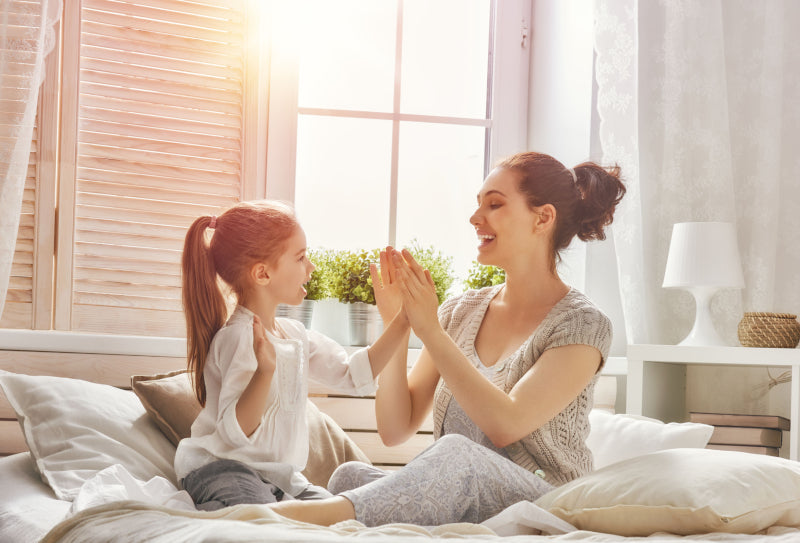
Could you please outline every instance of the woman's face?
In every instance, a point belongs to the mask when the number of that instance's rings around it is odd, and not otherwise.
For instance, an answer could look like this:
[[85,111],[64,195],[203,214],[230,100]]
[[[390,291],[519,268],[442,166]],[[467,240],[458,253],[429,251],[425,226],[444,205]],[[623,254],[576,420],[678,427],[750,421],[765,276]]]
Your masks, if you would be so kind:
[[306,291],[303,285],[309,281],[311,273],[316,267],[309,260],[307,256],[306,239],[303,229],[298,227],[286,243],[286,249],[279,258],[276,264],[270,267],[270,286],[279,302],[294,305],[300,304],[305,297]]
[[536,212],[529,207],[525,197],[519,189],[519,179],[517,174],[507,169],[495,169],[487,177],[477,197],[478,207],[470,218],[470,223],[475,227],[478,238],[478,263],[499,266],[505,269],[513,259],[529,250],[533,243],[534,224],[538,216]]

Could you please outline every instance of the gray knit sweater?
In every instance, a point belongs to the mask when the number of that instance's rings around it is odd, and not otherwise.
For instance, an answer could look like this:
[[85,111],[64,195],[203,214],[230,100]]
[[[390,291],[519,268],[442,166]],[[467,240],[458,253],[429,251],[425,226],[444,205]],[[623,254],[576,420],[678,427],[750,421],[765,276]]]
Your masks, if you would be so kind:
[[[555,485],[566,483],[591,471],[593,466],[592,454],[584,443],[590,428],[588,416],[593,404],[593,395],[596,375],[581,393],[559,414],[529,435],[505,448],[511,460],[530,471],[543,470],[547,481]],[[493,380],[508,393],[513,387],[547,349],[574,344],[583,344],[595,347],[600,351],[604,364],[611,344],[612,332],[610,320],[584,295],[573,288],[552,309],[530,337],[507,360],[497,362],[502,365],[498,371],[504,375]],[[504,285],[499,285],[467,292],[444,302],[439,308],[439,321],[465,355],[473,353],[476,336],[490,302]],[[441,437],[443,420],[453,393],[441,379],[434,398],[434,436]]]

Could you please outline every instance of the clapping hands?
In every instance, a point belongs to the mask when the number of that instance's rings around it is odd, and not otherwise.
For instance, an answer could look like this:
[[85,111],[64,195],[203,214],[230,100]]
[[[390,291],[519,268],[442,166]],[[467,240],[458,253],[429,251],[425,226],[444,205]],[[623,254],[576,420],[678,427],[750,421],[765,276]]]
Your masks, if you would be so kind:
[[421,266],[407,249],[403,249],[401,253],[395,250],[391,253],[393,271],[401,296],[404,311],[416,335],[424,342],[426,333],[435,330],[439,325],[437,312],[439,303],[434,282],[429,271]]

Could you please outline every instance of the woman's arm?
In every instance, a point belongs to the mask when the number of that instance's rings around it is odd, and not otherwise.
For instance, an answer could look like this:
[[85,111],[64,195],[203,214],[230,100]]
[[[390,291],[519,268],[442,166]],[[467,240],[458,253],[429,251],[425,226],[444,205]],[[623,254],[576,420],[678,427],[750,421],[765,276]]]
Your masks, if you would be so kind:
[[421,268],[408,254],[404,253],[404,259],[408,263],[395,262],[403,296],[404,309],[413,329],[424,343],[436,368],[465,412],[496,446],[504,447],[533,432],[567,406],[588,385],[601,363],[600,351],[588,345],[571,345],[550,349],[543,354],[532,368],[507,394],[485,379],[467,359],[440,325],[436,316],[437,299],[429,273]]

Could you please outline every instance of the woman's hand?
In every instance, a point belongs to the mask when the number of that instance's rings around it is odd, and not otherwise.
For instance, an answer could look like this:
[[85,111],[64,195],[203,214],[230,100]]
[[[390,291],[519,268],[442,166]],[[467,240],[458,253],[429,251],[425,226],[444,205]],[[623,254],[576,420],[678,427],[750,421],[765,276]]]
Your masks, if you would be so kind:
[[270,376],[274,373],[276,366],[276,355],[274,347],[271,342],[267,339],[264,328],[259,317],[255,314],[253,324],[253,334],[254,342],[253,346],[259,370],[263,373]]
[[402,295],[400,292],[391,255],[396,253],[395,249],[387,246],[385,250],[380,251],[380,270],[375,263],[370,263],[370,273],[372,280],[376,303],[380,314],[385,326],[389,324],[402,309]]
[[400,289],[404,311],[415,333],[424,343],[427,333],[436,330],[440,327],[438,319],[438,308],[439,304],[434,283],[429,271],[418,264],[409,251],[404,249],[401,254],[394,253],[393,260],[394,274],[398,281]]

